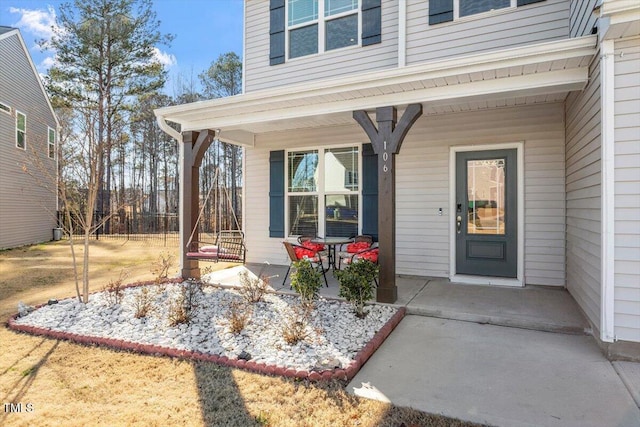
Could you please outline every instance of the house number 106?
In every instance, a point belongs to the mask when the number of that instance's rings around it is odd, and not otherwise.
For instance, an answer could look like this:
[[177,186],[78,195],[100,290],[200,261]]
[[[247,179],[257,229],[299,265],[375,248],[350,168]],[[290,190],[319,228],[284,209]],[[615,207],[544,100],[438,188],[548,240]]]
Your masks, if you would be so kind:
[[388,172],[388,168],[387,163],[388,159],[387,146],[387,140],[383,141],[383,154],[382,156],[384,164],[383,167],[383,172]]

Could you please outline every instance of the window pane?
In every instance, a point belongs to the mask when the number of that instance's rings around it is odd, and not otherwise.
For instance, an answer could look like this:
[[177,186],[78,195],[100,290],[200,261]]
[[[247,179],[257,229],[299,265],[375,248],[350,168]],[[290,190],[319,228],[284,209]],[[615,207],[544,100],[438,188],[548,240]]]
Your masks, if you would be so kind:
[[51,144],[55,143],[55,131],[53,129],[49,129],[49,143]]
[[495,9],[505,8],[510,7],[510,0],[459,0],[459,7],[460,5],[459,16],[461,17],[484,12],[489,11]]
[[329,192],[342,191],[358,191],[358,147],[347,147],[343,148],[331,149],[326,150],[324,159],[325,163],[325,191]]
[[329,16],[337,14],[348,11],[357,9],[358,1],[356,0],[325,0],[325,16]]
[[24,149],[25,147],[25,133],[19,130],[18,129],[16,136],[17,140],[16,145],[17,143],[17,147]]
[[317,24],[306,26],[307,27],[298,28],[289,32],[290,41],[289,50],[289,57],[294,58],[314,54],[318,52],[318,28]]
[[330,50],[358,44],[358,15],[355,14],[344,17],[331,20],[326,22],[326,50]]
[[49,148],[48,153],[49,158],[53,159],[55,156],[55,145],[53,144],[49,144],[48,147]]
[[24,114],[18,113],[17,116],[17,127],[19,130],[26,131],[26,117]]
[[313,192],[317,191],[318,169],[318,150],[295,152],[289,152],[288,157],[288,192]]
[[482,234],[505,235],[505,159],[491,159],[489,160],[475,160],[467,162],[468,192],[468,234]]
[[325,225],[325,235],[328,237],[348,237],[358,235],[358,195],[327,195],[325,198],[325,210],[326,214]]
[[297,195],[295,196],[289,196],[289,227],[290,225],[289,235],[317,235],[318,227],[318,197],[314,195]]
[[318,19],[318,0],[288,0],[288,22],[289,26],[295,25]]

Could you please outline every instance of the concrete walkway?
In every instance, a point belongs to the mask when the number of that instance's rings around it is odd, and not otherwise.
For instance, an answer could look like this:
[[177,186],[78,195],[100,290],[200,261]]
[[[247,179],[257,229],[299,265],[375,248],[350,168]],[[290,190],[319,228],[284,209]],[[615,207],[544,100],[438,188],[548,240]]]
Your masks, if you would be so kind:
[[[602,355],[590,333],[589,326],[572,297],[563,289],[540,287],[510,288],[455,284],[443,278],[401,277],[397,278],[398,298],[396,304],[406,306],[409,314],[370,359],[346,388],[356,395],[385,401],[463,420],[500,426],[557,426],[640,427],[640,364],[628,362],[610,362]],[[270,266],[265,272],[273,277],[270,283],[275,290],[289,291],[289,280],[282,282],[287,266]],[[339,285],[328,271],[329,288],[323,286],[322,295],[336,298]],[[256,274],[263,266],[249,265]]]

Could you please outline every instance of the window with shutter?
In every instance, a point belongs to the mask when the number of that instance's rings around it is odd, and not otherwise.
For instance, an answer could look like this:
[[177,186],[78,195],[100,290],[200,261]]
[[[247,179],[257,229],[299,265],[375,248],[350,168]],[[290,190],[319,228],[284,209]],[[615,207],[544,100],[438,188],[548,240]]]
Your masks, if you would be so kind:
[[513,8],[541,2],[546,0],[430,0],[429,5],[429,25],[433,25],[445,22],[453,21],[457,19],[501,9]]

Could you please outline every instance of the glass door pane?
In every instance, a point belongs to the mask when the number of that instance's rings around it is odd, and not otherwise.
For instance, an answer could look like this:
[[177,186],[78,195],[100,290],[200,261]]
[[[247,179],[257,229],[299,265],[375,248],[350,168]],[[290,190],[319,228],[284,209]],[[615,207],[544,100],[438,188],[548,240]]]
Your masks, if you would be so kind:
[[467,234],[505,235],[505,159],[487,159],[485,160],[467,160],[468,217],[467,228]]

